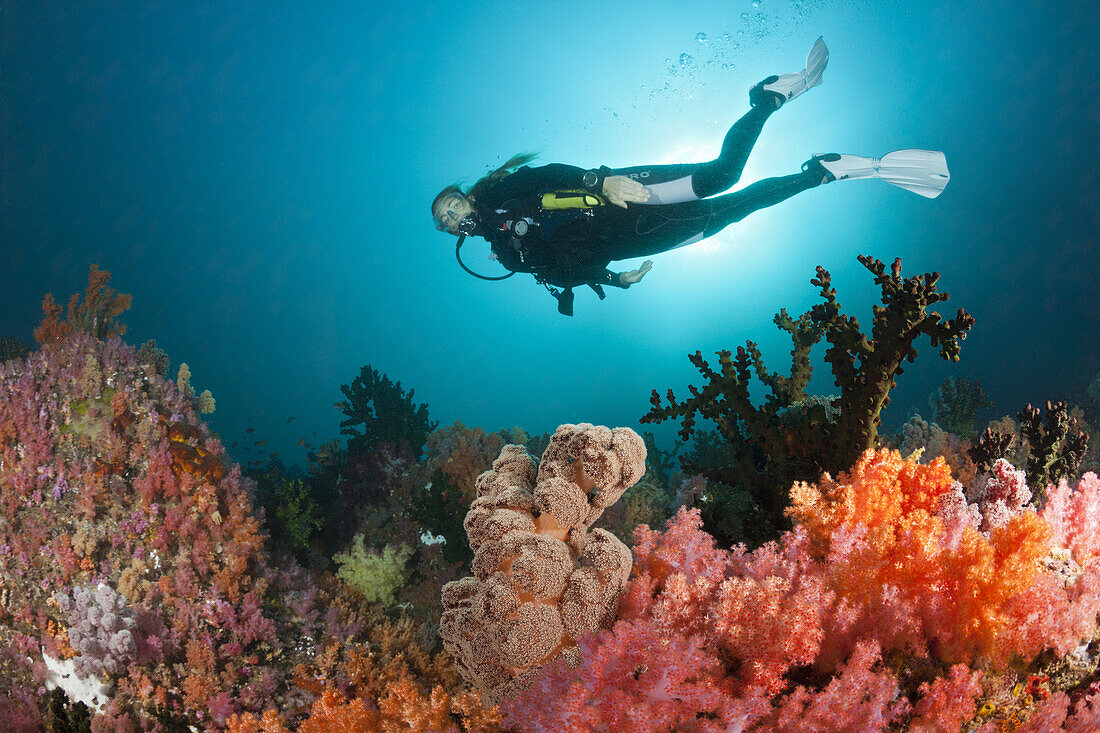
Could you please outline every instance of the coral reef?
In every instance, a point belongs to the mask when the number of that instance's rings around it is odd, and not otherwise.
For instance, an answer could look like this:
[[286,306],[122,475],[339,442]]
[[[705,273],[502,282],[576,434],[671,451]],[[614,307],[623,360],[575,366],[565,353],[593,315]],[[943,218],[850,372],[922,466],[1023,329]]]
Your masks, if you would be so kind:
[[310,550],[298,554],[320,568],[328,564],[327,558],[348,548],[357,533],[363,535],[365,553],[383,555],[386,545],[413,547],[402,585],[395,590],[394,606],[431,628],[437,627],[441,612],[439,599],[442,586],[462,576],[464,566],[473,558],[462,521],[476,495],[475,478],[487,470],[508,440],[524,440],[527,436],[519,429],[490,433],[458,423],[432,431],[427,438],[422,459],[414,462],[409,451],[397,449],[392,442],[382,441],[364,453],[330,444],[311,464],[308,476],[291,478],[274,465],[257,474],[258,497],[267,509],[275,538],[284,537],[289,528],[280,526],[278,488],[289,481],[299,482],[307,488],[306,498],[324,513],[324,526],[312,536]]
[[[224,448],[199,419],[194,401],[138,360],[134,349],[115,337],[104,342],[78,332],[49,343],[23,360],[0,363],[0,650],[0,717],[15,730],[38,730],[48,714],[55,721],[74,717],[69,711],[45,711],[51,661],[99,673],[97,682],[110,696],[91,721],[96,730],[174,729],[186,726],[220,730],[234,714],[272,718],[295,728],[327,686],[347,693],[347,651],[363,645],[372,629],[352,604],[340,602],[338,592],[319,591],[314,579],[294,564],[276,561],[270,554],[250,497],[254,490],[226,460]],[[470,693],[452,669],[437,694],[421,672],[409,671],[398,688],[376,687],[370,697],[350,691],[372,715],[387,700],[447,700],[445,710]],[[420,635],[406,647],[378,657],[379,663],[415,653]],[[388,720],[403,721],[400,704]],[[298,667],[315,671],[299,680]],[[87,586],[97,588],[89,602]]]
[[[827,271],[814,280],[825,301],[795,321],[782,310],[775,321],[795,342],[790,377],[768,373],[754,344],[720,355],[721,374],[693,356],[708,384],[646,417],[681,419],[681,437],[695,436],[680,468],[713,467],[704,474],[674,470],[675,455],[628,429],[562,424],[552,436],[433,424],[408,392],[368,366],[344,394],[346,448],[334,442],[312,453],[307,475],[271,461],[249,481],[199,416],[207,400],[195,395],[185,363],[169,381],[167,356],[150,341],[137,352],[117,337],[129,298],[107,288],[108,274],[93,266],[87,291],[70,299],[67,314],[47,297],[38,351],[0,361],[0,727],[7,731],[231,731],[238,733],[585,731],[1086,731],[1100,727],[1100,477],[1078,473],[1088,445],[1075,411],[1060,403],[993,424],[971,460],[969,439],[914,416],[894,441],[903,451],[876,448],[879,414],[917,336],[923,333],[951,360],[972,320],[964,313],[946,324],[926,307],[943,299],[933,275],[906,278],[862,257],[883,290],[870,341],[839,310]],[[946,381],[937,415],[961,434],[979,387],[964,380]],[[840,395],[807,396],[810,348],[824,337]],[[753,372],[772,392],[759,409],[749,404],[747,383]],[[698,416],[716,420],[717,431],[695,430]],[[726,542],[734,536],[763,543],[755,549]],[[540,462],[518,443],[544,447]]]
[[[149,377],[132,349],[116,338],[103,342],[79,332],[36,351],[24,362],[8,362],[0,368],[0,572],[11,595],[2,619],[4,635],[27,634],[53,657],[77,656],[79,668],[101,670],[118,685],[112,700],[115,715],[145,724],[182,717],[203,720],[212,706],[226,710],[258,708],[286,684],[277,658],[280,624],[262,608],[279,576],[267,565],[258,528],[236,467],[227,467],[222,446],[197,419],[193,405],[172,383]],[[34,665],[9,672],[14,679],[40,676]],[[88,605],[85,592],[73,588],[95,584],[95,603]],[[120,614],[114,588],[125,600],[126,612]],[[132,613],[133,627],[113,629]],[[65,598],[54,601],[58,593],[73,597],[67,613]]]
[[[651,395],[651,409],[641,420],[645,423],[677,418],[681,420],[680,439],[687,440],[694,431],[697,416],[714,421],[733,454],[733,462],[717,466],[683,466],[687,473],[699,473],[721,484],[746,490],[776,533],[784,526],[785,492],[775,490],[798,480],[813,480],[824,471],[835,473],[850,466],[863,451],[876,447],[880,415],[904,363],[916,360],[915,339],[925,334],[946,360],[958,361],[961,341],[975,320],[963,310],[947,322],[928,308],[949,298],[947,293],[937,291],[938,273],[902,278],[900,260],[895,260],[888,274],[880,260],[860,255],[859,262],[871,272],[881,290],[882,306],[875,306],[870,339],[861,332],[857,319],[842,314],[829,273],[820,266],[811,284],[819,288],[823,301],[795,320],[782,309],[773,322],[793,338],[792,364],[789,376],[772,373],[764,366],[759,348],[750,341],[733,356],[728,350],[718,352],[719,368],[716,372],[698,351],[689,357],[706,381],[702,388],[690,387],[691,396],[680,403],[669,389],[664,407],[656,389]],[[827,404],[809,402],[805,390],[811,378],[810,350],[824,337],[829,344],[825,356],[841,394]],[[702,507],[707,526],[724,545],[741,539],[729,531],[739,520],[727,515],[716,490],[711,505]],[[753,372],[770,391],[759,408],[750,401],[749,383]]]
[[575,667],[580,660],[577,639],[586,633],[609,627],[615,618],[619,597],[631,569],[630,551],[608,531],[588,528],[644,473],[646,451],[643,441],[633,430],[580,424],[559,426],[536,469],[534,461],[520,445],[506,445],[490,471],[477,478],[477,497],[464,522],[474,552],[473,575],[445,585],[442,592],[443,612],[440,633],[464,677],[484,691],[487,702],[495,703],[529,686],[543,665],[560,655]]
[[[698,510],[681,510],[663,533],[639,526],[634,542],[635,565],[614,627],[580,639],[580,665],[572,669],[561,660],[550,663],[530,688],[501,703],[506,725],[517,730],[877,731],[881,730],[958,731],[973,720],[983,731],[1010,730],[1032,717],[1029,730],[1081,730],[1094,719],[1097,690],[1086,686],[1097,675],[1096,620],[1100,605],[1100,479],[1089,473],[1075,488],[1061,481],[1040,513],[1027,504],[1021,476],[1006,464],[1000,466],[999,485],[982,488],[980,504],[971,504],[941,458],[922,465],[891,450],[866,451],[848,473],[792,488],[793,530],[749,554],[743,545],[723,551],[704,530]],[[1057,667],[1048,660],[1078,653],[1084,643],[1089,649],[1061,684],[1081,691],[1071,714],[1068,696],[1049,695],[1043,683]]]
[[[499,710],[482,706],[480,693],[464,684],[446,651],[430,656],[419,641],[424,629],[406,618],[393,621],[384,617],[379,609],[329,576],[322,576],[311,600],[316,605],[310,616],[338,616],[363,631],[353,643],[334,638],[320,639],[316,655],[308,662],[295,667],[293,682],[314,700],[307,716],[296,729],[305,733],[349,733],[353,731],[428,731],[495,733],[499,728]],[[226,728],[231,733],[288,733],[296,727],[288,724],[270,707],[261,714],[246,712],[229,717]]]

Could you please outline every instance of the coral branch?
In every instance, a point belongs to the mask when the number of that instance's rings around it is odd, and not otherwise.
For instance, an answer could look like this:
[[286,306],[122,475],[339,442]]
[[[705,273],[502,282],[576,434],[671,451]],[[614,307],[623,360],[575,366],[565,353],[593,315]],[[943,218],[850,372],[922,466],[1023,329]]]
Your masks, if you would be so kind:
[[[701,388],[689,386],[690,397],[680,402],[669,389],[665,407],[655,389],[651,395],[651,409],[642,419],[643,423],[680,419],[680,439],[687,440],[695,431],[697,416],[714,421],[730,449],[732,460],[725,465],[698,466],[685,463],[685,470],[748,493],[777,533],[785,524],[782,515],[786,500],[782,489],[797,480],[811,481],[826,471],[835,473],[850,466],[862,452],[876,446],[882,410],[889,404],[889,393],[905,362],[916,359],[915,340],[925,334],[946,360],[958,361],[960,344],[975,320],[962,310],[949,322],[927,309],[949,296],[937,290],[938,272],[902,278],[900,260],[895,260],[888,274],[880,260],[860,255],[859,261],[872,273],[881,290],[881,306],[875,306],[870,339],[861,332],[857,319],[843,315],[828,271],[819,266],[811,284],[818,288],[823,301],[795,320],[782,309],[773,321],[791,336],[793,344],[790,376],[781,376],[766,370],[758,346],[750,341],[733,355],[728,349],[718,352],[720,369],[715,372],[699,352],[689,357],[706,382]],[[812,347],[824,337],[829,344],[825,356],[841,394],[826,404],[812,404],[804,392],[812,373],[809,357]],[[732,519],[718,489],[702,508],[708,528],[724,545],[740,539],[729,531],[740,524]],[[750,401],[749,383],[752,372],[770,390],[760,408]]]

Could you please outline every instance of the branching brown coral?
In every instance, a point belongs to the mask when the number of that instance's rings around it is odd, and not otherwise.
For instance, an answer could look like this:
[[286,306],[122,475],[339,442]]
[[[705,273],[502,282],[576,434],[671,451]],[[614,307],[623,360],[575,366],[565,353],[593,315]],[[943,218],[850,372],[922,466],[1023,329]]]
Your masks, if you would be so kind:
[[[750,341],[733,356],[729,350],[718,351],[719,371],[714,370],[698,351],[689,358],[707,382],[700,388],[689,386],[691,396],[680,403],[669,389],[664,407],[656,389],[651,396],[652,409],[641,419],[645,423],[677,418],[681,421],[680,438],[686,440],[694,433],[696,416],[714,421],[736,458],[725,466],[684,466],[685,470],[748,491],[765,514],[780,528],[787,494],[783,488],[798,480],[816,480],[824,470],[835,473],[850,465],[864,451],[876,446],[882,410],[889,402],[889,393],[905,363],[916,359],[915,339],[926,334],[945,360],[958,361],[961,341],[975,320],[963,310],[948,322],[927,308],[950,297],[937,290],[938,272],[902,278],[900,260],[895,260],[888,274],[882,261],[862,255],[858,259],[875,277],[883,304],[875,306],[870,339],[861,332],[857,319],[842,314],[829,272],[819,266],[811,284],[819,288],[823,301],[795,320],[782,309],[773,321],[793,339],[792,364],[789,376],[778,375],[765,368],[758,346]],[[841,393],[830,405],[812,404],[804,393],[812,375],[809,351],[823,336],[829,345],[825,355]],[[759,408],[751,402],[748,386],[752,373],[771,390]],[[723,542],[736,539],[723,534],[721,512],[703,510],[709,529]]]
[[[1064,479],[1070,480],[1076,476],[1088,449],[1089,435],[1080,430],[1077,419],[1070,416],[1067,404],[1063,402],[1052,403],[1047,401],[1045,419],[1039,409],[1029,404],[1017,416],[1020,422],[1019,430],[1027,449],[1026,469],[1027,481],[1033,490],[1035,503],[1041,503],[1046,487]],[[1015,433],[1000,432],[988,427],[977,443],[970,451],[970,455],[977,465],[980,473],[986,472],[998,458],[1005,457],[1016,444]]]
[[43,302],[44,317],[34,332],[35,340],[41,344],[59,340],[74,332],[85,332],[98,339],[102,339],[125,334],[126,326],[116,321],[117,317],[131,307],[132,295],[121,294],[106,285],[111,276],[108,271],[99,269],[98,264],[90,265],[88,282],[82,299],[80,293],[73,293],[68,301],[67,320],[61,320],[61,306],[55,302],[51,293],[47,293]]

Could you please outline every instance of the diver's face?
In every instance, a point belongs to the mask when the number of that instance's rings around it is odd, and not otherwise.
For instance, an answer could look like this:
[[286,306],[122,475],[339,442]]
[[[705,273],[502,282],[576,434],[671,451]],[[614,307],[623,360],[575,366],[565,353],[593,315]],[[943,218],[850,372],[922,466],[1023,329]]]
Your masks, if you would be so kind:
[[473,215],[474,211],[472,206],[465,196],[459,193],[453,193],[442,200],[436,210],[436,225],[438,229],[449,232],[456,235],[460,233],[459,226],[464,219]]

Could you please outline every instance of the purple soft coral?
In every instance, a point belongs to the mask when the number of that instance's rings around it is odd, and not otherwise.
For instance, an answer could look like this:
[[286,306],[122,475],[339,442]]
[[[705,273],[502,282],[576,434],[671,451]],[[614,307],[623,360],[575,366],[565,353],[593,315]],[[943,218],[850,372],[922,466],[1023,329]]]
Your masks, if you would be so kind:
[[105,584],[100,584],[93,590],[91,586],[82,586],[75,589],[72,600],[66,594],[57,594],[58,606],[69,615],[69,642],[81,655],[74,660],[74,669],[81,678],[104,673],[114,675],[122,673],[135,656],[136,646],[132,630],[135,625],[134,616],[125,599]]

